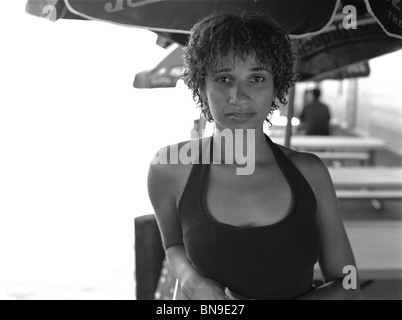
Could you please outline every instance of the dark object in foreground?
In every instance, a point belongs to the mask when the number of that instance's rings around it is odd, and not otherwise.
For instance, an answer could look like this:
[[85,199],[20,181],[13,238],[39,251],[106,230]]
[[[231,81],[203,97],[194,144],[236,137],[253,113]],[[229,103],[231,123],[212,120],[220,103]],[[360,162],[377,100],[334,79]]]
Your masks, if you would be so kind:
[[156,220],[155,215],[151,214],[135,218],[134,222],[135,228],[135,255],[136,277],[136,292],[137,300],[153,300],[155,291],[157,287],[165,255],[160,234]]

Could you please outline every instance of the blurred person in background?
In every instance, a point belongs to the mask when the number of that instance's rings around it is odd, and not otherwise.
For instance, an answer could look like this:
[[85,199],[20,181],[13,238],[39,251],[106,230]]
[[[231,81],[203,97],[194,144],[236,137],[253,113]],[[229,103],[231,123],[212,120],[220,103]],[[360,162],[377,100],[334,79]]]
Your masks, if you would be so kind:
[[317,87],[311,91],[312,97],[312,102],[305,105],[300,116],[301,124],[299,128],[299,133],[307,135],[321,135],[325,136],[330,135],[330,123],[331,115],[328,106],[320,101],[321,91]]

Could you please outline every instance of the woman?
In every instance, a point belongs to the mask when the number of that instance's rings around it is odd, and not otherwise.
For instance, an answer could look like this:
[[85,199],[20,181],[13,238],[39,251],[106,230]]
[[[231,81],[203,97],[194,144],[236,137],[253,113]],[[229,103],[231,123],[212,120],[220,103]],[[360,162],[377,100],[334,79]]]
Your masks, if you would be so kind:
[[[359,289],[346,290],[343,285],[345,266],[355,266],[353,254],[340,215],[336,195],[327,169],[320,159],[311,154],[297,152],[274,144],[263,132],[264,120],[277,108],[276,101],[286,104],[286,95],[295,82],[295,75],[293,71],[294,56],[289,38],[267,16],[254,14],[215,14],[204,19],[194,26],[184,56],[186,69],[184,78],[206,118],[216,123],[213,136],[191,141],[201,143],[190,163],[177,162],[177,151],[190,150],[187,142],[160,149],[150,168],[148,182],[149,195],[155,211],[169,263],[178,280],[184,296],[189,299],[335,299],[358,298]],[[247,174],[239,174],[240,160],[229,153],[230,149],[240,152],[253,151],[249,157],[253,162],[253,170]],[[313,287],[313,267],[318,260],[326,284],[318,288]],[[225,139],[225,144],[219,143],[223,132],[232,132],[232,139]],[[168,164],[161,164],[159,159],[168,159]]]

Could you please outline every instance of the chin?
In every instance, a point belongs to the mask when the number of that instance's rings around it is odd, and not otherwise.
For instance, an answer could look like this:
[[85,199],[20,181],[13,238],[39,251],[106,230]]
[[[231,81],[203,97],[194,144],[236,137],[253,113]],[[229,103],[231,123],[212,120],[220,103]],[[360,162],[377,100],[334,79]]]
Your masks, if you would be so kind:
[[260,127],[263,127],[263,122],[260,123],[255,121],[249,121],[242,123],[237,123],[233,121],[226,119],[223,120],[225,121],[215,121],[215,127],[221,131],[226,129],[233,130],[240,129],[242,130],[253,129],[255,130]]

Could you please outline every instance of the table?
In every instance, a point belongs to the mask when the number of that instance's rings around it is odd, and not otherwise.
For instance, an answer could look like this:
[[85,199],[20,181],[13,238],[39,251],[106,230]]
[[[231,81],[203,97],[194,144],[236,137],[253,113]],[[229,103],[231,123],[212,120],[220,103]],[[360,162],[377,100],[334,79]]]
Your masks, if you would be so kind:
[[335,189],[361,189],[366,188],[388,190],[402,189],[402,168],[396,167],[390,167],[386,168],[382,167],[343,167],[341,168],[329,168],[329,170]]
[[[336,136],[335,136],[293,136],[291,139],[291,147],[296,149],[313,150],[331,150],[354,151],[365,151],[380,150],[385,148],[385,142],[382,140],[377,138],[365,137]],[[276,143],[284,145],[284,137],[274,137],[272,140]]]
[[[346,221],[345,226],[354,254],[359,273],[360,280],[374,280],[397,279],[402,279],[402,221]],[[317,264],[316,264],[314,276],[317,279],[321,279],[321,273]]]
[[373,208],[377,211],[381,211],[383,207],[383,200],[402,200],[402,168],[361,167],[343,168],[330,168],[329,171],[339,200],[369,200]]
[[[340,151],[367,152],[370,157],[370,164],[373,165],[375,160],[375,151],[382,150],[385,148],[385,143],[382,139],[367,137],[334,136],[293,136],[291,139],[291,148],[301,151],[305,150],[308,151]],[[276,144],[284,145],[284,137],[273,137],[272,139]]]

